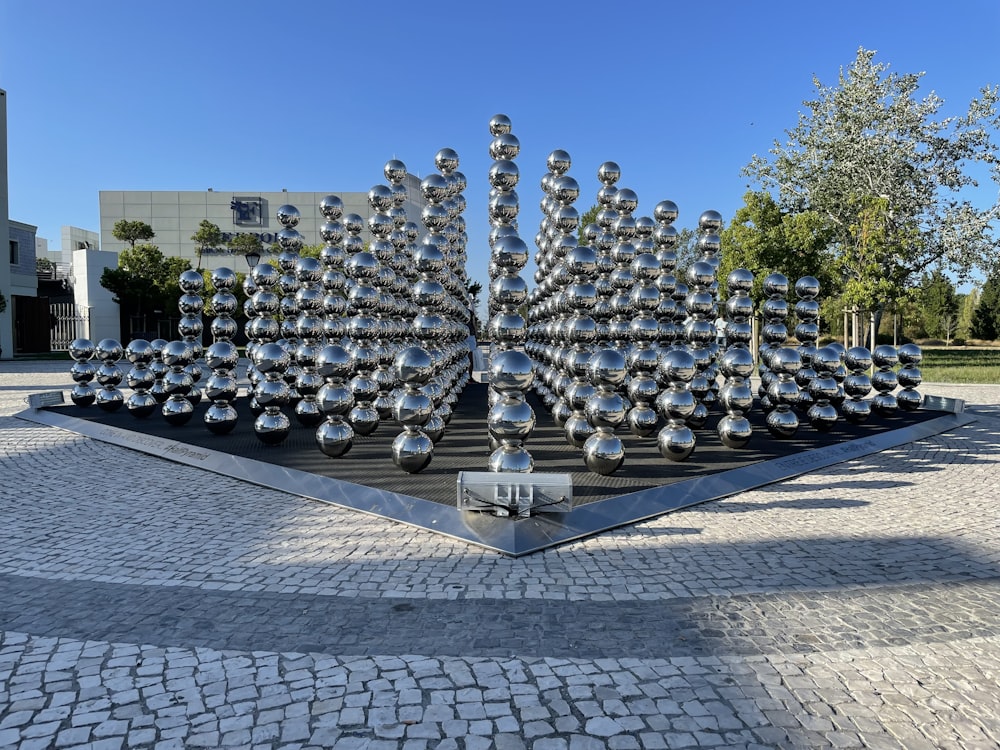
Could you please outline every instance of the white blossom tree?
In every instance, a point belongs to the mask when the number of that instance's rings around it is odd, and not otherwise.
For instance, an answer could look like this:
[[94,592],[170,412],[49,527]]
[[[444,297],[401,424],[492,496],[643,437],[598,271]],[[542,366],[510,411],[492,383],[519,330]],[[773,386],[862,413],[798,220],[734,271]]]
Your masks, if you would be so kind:
[[[782,209],[793,213],[811,211],[824,217],[833,233],[834,270],[843,282],[844,303],[877,310],[903,295],[927,268],[942,267],[964,280],[977,271],[987,275],[1000,268],[1000,193],[1000,153],[994,139],[1000,129],[997,86],[984,86],[962,116],[937,118],[944,101],[934,93],[916,98],[922,74],[892,74],[888,65],[874,62],[876,52],[861,48],[849,70],[841,70],[837,86],[826,86],[815,77],[816,98],[804,102],[806,108],[783,144],[776,140],[768,158],[755,155],[743,171],[773,193]],[[981,188],[977,180],[985,175],[994,184]]]

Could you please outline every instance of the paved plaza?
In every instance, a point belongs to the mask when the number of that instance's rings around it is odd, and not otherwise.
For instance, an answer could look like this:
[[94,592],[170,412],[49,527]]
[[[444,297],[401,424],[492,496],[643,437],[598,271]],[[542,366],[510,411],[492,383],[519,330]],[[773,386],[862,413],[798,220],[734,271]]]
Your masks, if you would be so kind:
[[0,384],[0,748],[430,748],[566,750],[597,748],[1000,748],[1000,386],[923,386],[923,392],[966,399],[977,420],[952,432],[515,560],[441,536],[227,478],[14,418],[29,392],[69,388],[68,363],[1,362]]

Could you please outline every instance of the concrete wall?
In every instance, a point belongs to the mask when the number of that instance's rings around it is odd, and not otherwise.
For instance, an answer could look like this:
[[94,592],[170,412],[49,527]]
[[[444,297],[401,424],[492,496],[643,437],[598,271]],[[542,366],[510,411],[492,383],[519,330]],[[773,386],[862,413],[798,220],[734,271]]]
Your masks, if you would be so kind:
[[72,270],[76,303],[88,312],[89,324],[86,337],[95,343],[105,338],[121,339],[119,307],[114,301],[111,293],[100,285],[100,278],[105,268],[118,268],[118,253],[92,250],[77,250],[73,252]]
[[[189,239],[198,229],[200,222],[207,219],[218,226],[224,234],[251,233],[260,235],[265,249],[277,241],[276,235],[282,229],[275,217],[278,207],[287,204],[295,206],[302,216],[297,227],[307,245],[323,244],[318,231],[326,220],[319,211],[319,202],[327,195],[337,195],[344,203],[344,214],[355,213],[367,221],[371,213],[367,199],[367,192],[330,192],[188,191],[100,191],[100,246],[105,250],[119,252],[128,245],[113,238],[112,231],[115,223],[122,219],[145,222],[153,228],[155,236],[150,242],[158,247],[165,256],[185,258],[196,268],[198,263],[194,242]],[[423,233],[420,214],[426,203],[419,188],[420,179],[408,174],[404,183],[408,191],[408,200],[404,206],[408,219],[415,222]],[[202,268],[212,269],[224,266],[243,272],[247,270],[242,257],[233,257],[224,245],[215,252],[206,252],[202,259]],[[234,200],[249,206],[255,210],[248,217],[233,208]],[[367,227],[361,236],[369,241]]]

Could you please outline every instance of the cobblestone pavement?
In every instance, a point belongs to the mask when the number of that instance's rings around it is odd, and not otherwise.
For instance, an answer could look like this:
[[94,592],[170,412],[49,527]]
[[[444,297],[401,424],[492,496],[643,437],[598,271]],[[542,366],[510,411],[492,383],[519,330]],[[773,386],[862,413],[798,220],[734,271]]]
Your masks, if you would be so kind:
[[822,747],[987,748],[1000,746],[1000,471],[1000,386],[924,386],[924,392],[967,399],[979,420],[949,433],[513,561],[437,535],[221,477],[13,418],[29,392],[69,387],[66,363],[2,363],[0,377],[0,747],[41,748],[487,748],[510,749]]

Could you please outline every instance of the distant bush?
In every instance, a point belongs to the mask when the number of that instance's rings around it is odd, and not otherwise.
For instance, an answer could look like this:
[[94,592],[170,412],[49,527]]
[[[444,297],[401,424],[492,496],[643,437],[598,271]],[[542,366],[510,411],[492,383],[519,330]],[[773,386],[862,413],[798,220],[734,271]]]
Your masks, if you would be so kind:
[[966,339],[957,337],[952,339],[951,344],[953,346],[966,346]]

